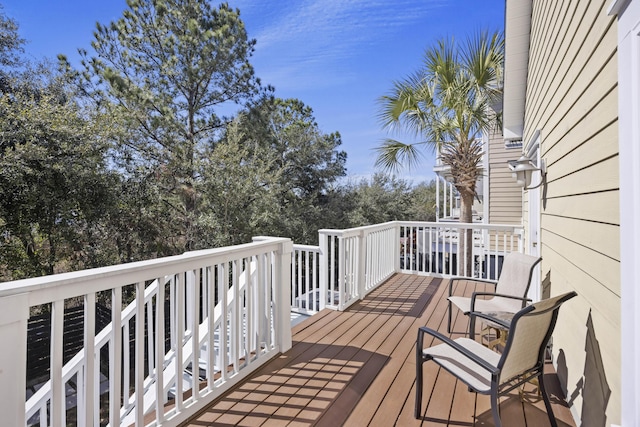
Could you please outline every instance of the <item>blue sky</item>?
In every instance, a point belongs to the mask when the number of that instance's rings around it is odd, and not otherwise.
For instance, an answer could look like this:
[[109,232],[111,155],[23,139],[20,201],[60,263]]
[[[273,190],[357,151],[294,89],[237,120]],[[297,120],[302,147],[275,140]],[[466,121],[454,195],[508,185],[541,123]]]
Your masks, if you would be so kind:
[[[326,133],[340,131],[343,143],[342,148],[348,154],[347,169],[350,180],[370,176],[375,170],[375,149],[389,134],[381,128],[377,118],[377,99],[389,91],[393,83],[419,68],[424,49],[438,39],[444,37],[464,38],[478,29],[502,30],[504,22],[504,0],[229,0],[230,6],[239,8],[249,36],[257,40],[256,51],[252,60],[256,73],[264,82],[274,86],[278,97],[299,99],[312,108],[320,128]],[[26,51],[33,59],[54,58],[61,52],[77,64],[77,48],[89,48],[96,22],[106,24],[121,17],[126,5],[126,0],[0,0],[5,14],[18,22],[21,36],[27,40]],[[420,168],[401,172],[401,177],[417,182],[432,179],[433,155],[427,152]],[[404,135],[392,135],[398,139],[407,140]]]

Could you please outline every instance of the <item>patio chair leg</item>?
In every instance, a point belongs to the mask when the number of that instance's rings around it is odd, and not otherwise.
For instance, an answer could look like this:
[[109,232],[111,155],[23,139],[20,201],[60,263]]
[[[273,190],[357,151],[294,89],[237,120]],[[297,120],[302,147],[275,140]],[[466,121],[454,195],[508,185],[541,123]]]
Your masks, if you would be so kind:
[[422,391],[422,384],[423,376],[422,361],[420,357],[417,361],[416,366],[416,391],[415,410],[414,415],[416,419],[419,419],[421,415]]
[[541,392],[545,405],[551,426],[554,427],[558,427],[547,391],[544,384],[543,374],[542,371],[538,377],[538,381],[539,391]]
[[475,324],[476,324],[475,320],[475,316],[469,316],[470,318],[469,323],[470,321],[469,330],[469,338],[473,340],[475,340]]
[[416,343],[416,377],[415,381],[416,391],[416,398],[415,402],[414,415],[416,419],[419,419],[421,411],[423,372],[422,366],[424,362],[423,353],[424,336],[423,332],[419,328]]
[[491,404],[491,408],[494,421],[495,427],[502,427],[502,425],[499,413],[499,403],[498,399],[497,390],[494,388],[491,392],[490,396]]
[[451,301],[448,301],[448,315],[447,332],[450,333],[451,333],[452,314],[452,305]]

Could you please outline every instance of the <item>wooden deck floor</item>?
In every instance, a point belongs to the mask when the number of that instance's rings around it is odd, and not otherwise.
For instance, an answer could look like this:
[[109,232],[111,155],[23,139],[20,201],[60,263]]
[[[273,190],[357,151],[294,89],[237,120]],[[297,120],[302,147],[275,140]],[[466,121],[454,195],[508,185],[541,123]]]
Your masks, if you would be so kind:
[[[425,363],[424,413],[420,421],[414,418],[415,341],[418,327],[424,325],[446,332],[446,304],[447,280],[411,275],[397,274],[365,299],[344,312],[325,310],[294,327],[293,348],[267,364],[242,384],[184,425],[193,426],[341,426],[493,426],[488,397],[469,392],[466,386],[433,363]],[[549,426],[543,402],[530,386],[521,401],[517,391],[501,400],[501,414],[504,426]],[[553,370],[544,376],[549,387],[556,417],[560,426],[575,426],[563,399]],[[454,336],[460,336],[467,326],[467,315],[455,316]],[[467,284],[461,291],[469,295],[473,287]]]

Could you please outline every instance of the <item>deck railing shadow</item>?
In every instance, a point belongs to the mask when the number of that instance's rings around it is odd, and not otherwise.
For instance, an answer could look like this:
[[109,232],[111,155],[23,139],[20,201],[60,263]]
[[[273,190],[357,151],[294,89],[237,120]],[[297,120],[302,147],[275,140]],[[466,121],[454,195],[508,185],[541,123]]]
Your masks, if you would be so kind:
[[253,423],[257,425],[268,420],[285,425],[291,422],[304,423],[311,425],[326,422],[325,415],[329,413],[332,425],[342,425],[361,396],[388,362],[388,356],[365,350],[358,347],[300,342],[295,342],[292,350],[261,369],[249,379],[221,398],[212,406],[199,414],[189,425],[214,425],[219,426]]
[[370,296],[365,299],[358,302],[348,309],[352,311],[364,310],[370,313],[395,316],[418,318],[423,315],[429,301],[434,295],[442,282],[443,278],[434,278],[429,286],[424,289],[421,294],[414,298],[407,298],[397,305],[390,306],[383,303],[394,297],[394,295],[386,294],[382,294],[374,296]]

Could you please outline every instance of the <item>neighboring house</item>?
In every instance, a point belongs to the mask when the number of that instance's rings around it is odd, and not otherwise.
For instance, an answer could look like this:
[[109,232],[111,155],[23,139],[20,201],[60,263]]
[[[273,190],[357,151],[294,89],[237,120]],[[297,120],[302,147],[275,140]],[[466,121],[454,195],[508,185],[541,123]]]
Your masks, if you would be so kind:
[[[511,172],[507,166],[507,161],[519,157],[519,149],[521,144],[505,143],[501,131],[491,131],[483,135],[484,154],[483,159],[483,176],[478,181],[476,189],[478,194],[473,206],[474,214],[474,221],[489,224],[511,224],[522,225],[522,190],[511,177]],[[450,167],[437,162],[433,169],[437,176],[437,191],[439,195],[442,190],[446,196],[437,198],[438,202],[437,210],[439,219],[459,220],[459,198],[455,197],[456,191],[448,180]]]
[[640,331],[640,291],[637,286],[640,269],[640,38],[640,0],[559,1],[555,0],[506,0],[506,47],[504,125],[504,140],[523,143],[523,152],[537,165],[546,164],[546,185],[524,192],[523,201],[526,249],[543,257],[541,269],[542,287],[538,292],[544,297],[574,290],[579,294],[560,314],[553,340],[554,362],[578,426],[633,426],[640,422],[640,376],[638,370]]

